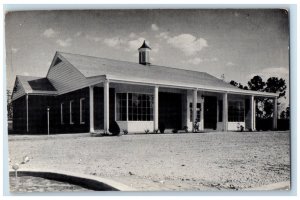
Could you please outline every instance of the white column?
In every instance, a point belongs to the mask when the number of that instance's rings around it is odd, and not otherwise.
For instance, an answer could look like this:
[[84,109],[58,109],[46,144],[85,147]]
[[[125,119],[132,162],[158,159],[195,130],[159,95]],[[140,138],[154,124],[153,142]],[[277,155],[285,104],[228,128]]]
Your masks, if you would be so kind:
[[107,134],[109,131],[109,82],[110,81],[106,80],[104,82],[104,130]]
[[228,95],[229,94],[225,93],[223,95],[223,130],[226,131],[228,130]]
[[89,116],[90,120],[90,133],[93,133],[94,131],[94,86],[89,86],[89,114],[90,118]]
[[276,130],[277,128],[277,124],[278,110],[277,104],[278,100],[276,96],[273,100],[273,130]]
[[158,130],[158,108],[159,104],[158,103],[159,99],[158,98],[159,92],[159,88],[160,87],[156,86],[154,88],[154,111],[153,109],[154,113],[153,111],[154,117],[153,115],[154,119],[154,131],[157,130]]
[[254,98],[253,105],[253,114],[254,118],[253,125],[255,131],[256,129],[256,101]]
[[50,132],[50,114],[49,116],[50,109],[51,108],[47,107],[47,132],[49,136]]
[[26,128],[27,134],[29,131],[29,113],[28,98],[28,94],[26,94]]
[[197,89],[194,89],[193,92],[193,107],[192,112],[193,112],[192,116],[193,132],[194,132],[196,131],[194,127],[194,123],[196,122],[197,112]]
[[256,118],[255,113],[256,110],[255,105],[255,100],[253,94],[250,98],[250,127],[253,132],[255,129],[255,122]]

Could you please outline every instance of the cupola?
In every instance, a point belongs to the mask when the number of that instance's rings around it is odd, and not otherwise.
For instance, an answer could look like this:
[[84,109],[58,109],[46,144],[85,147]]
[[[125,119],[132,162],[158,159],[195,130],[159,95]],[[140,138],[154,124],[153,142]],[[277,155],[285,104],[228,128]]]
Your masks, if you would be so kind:
[[146,44],[145,39],[141,47],[138,49],[139,53],[139,64],[148,65],[150,64],[150,54],[151,48]]

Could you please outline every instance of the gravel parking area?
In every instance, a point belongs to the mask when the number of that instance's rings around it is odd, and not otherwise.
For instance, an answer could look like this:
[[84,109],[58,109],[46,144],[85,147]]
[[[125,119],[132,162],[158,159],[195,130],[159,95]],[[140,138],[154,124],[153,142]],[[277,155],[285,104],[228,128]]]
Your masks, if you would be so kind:
[[118,137],[91,137],[88,133],[82,134],[50,135],[9,135],[9,151],[10,165],[22,161],[23,156],[28,155],[31,160],[25,165],[21,165],[22,169],[40,168],[53,170],[57,169],[93,175],[111,179],[143,191],[157,191],[166,190],[170,191],[217,190],[241,190],[284,181],[290,181],[290,132],[209,132],[211,133],[167,134],[125,135]]

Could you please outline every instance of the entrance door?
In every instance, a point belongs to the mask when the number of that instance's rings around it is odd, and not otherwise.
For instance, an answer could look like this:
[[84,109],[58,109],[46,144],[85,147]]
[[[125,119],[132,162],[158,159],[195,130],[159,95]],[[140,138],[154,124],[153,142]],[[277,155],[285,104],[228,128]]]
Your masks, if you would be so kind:
[[207,129],[216,129],[217,121],[217,98],[213,96],[205,96],[204,101],[204,128]]
[[181,123],[182,112],[181,105],[182,105],[181,98],[181,94],[174,93],[160,92],[159,95],[159,124],[163,123],[167,129],[178,129],[180,130],[182,128]]

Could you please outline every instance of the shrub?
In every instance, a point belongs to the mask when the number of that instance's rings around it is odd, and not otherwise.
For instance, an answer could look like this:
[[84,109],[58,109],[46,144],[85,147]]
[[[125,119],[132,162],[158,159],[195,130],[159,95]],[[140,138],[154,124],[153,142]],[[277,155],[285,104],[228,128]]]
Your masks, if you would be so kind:
[[159,124],[159,129],[160,133],[164,133],[165,129],[165,124],[163,122]]
[[155,133],[157,134],[159,130],[157,129],[155,129],[154,132]]
[[149,129],[148,129],[146,129],[144,130],[147,135],[150,131]]
[[177,129],[173,129],[172,132],[174,133],[178,133],[178,130]]
[[188,130],[188,126],[184,126],[183,128],[187,134],[189,131]]
[[128,130],[127,129],[123,129],[123,134],[126,135],[128,134]]
[[114,136],[121,134],[120,133],[120,129],[116,121],[111,121],[113,122],[110,122],[109,128],[109,132]]

